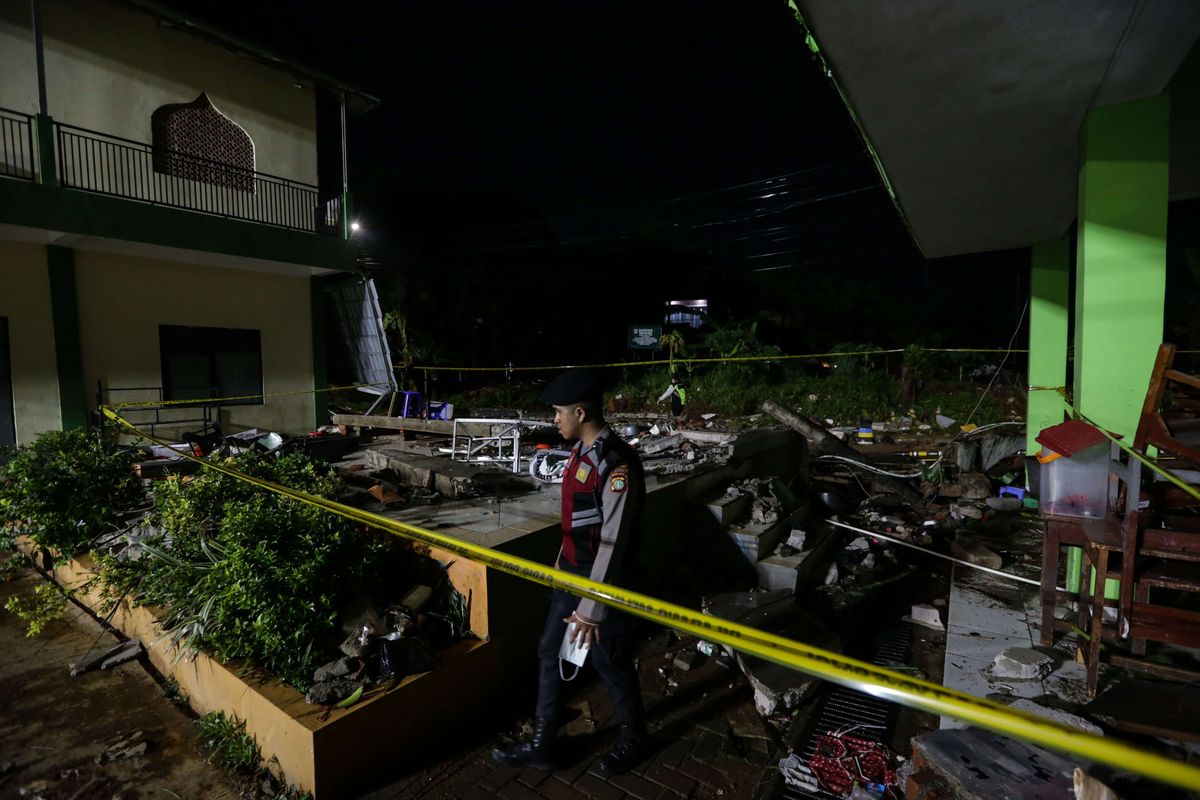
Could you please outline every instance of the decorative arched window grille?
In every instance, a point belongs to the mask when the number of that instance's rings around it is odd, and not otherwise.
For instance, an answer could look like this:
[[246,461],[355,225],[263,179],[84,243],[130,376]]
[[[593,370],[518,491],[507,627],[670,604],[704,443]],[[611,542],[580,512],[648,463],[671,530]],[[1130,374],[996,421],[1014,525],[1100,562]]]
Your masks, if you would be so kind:
[[217,109],[203,91],[193,102],[162,105],[152,113],[153,163],[155,172],[251,192],[255,191],[254,169],[255,165],[254,145],[247,132]]

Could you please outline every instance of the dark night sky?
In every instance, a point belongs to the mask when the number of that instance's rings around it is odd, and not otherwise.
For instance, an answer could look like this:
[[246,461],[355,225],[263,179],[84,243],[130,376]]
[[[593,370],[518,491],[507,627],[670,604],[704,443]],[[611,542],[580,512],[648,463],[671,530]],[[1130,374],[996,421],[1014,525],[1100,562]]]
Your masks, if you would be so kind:
[[[888,199],[836,92],[810,58],[799,28],[785,2],[613,2],[595,3],[393,2],[336,6],[304,0],[241,3],[170,0],[170,5],[297,61],[338,76],[383,99],[380,107],[351,121],[351,188],[368,235],[364,242],[388,270],[449,276],[462,286],[500,292],[492,307],[464,310],[464,320],[496,316],[520,294],[503,291],[515,284],[560,292],[581,276],[603,274],[626,288],[622,324],[651,321],[665,298],[710,295],[715,315],[745,317],[764,308],[792,317],[791,347],[817,347],[851,339],[899,347],[931,326],[912,322],[897,291],[978,320],[976,310],[953,301],[951,287],[921,258]],[[442,302],[450,289],[408,278],[396,295]],[[985,270],[955,270],[954,282],[986,286]],[[997,339],[976,323],[967,339]],[[998,329],[1011,330],[1007,308]]]

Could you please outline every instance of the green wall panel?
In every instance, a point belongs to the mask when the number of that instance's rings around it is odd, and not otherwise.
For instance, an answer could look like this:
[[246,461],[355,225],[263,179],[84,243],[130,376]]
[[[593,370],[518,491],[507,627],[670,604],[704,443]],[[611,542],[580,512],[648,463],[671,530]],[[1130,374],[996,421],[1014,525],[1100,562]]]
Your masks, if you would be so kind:
[[1067,368],[1070,263],[1069,243],[1064,239],[1034,244],[1031,249],[1031,287],[1028,379],[1030,387],[1047,387],[1040,389],[1031,389],[1028,396],[1026,453],[1034,454],[1040,446],[1034,439],[1043,428],[1063,421],[1064,411],[1061,395],[1052,388],[1065,386]]
[[1076,287],[1074,396],[1079,409],[1101,426],[1129,436],[1134,432],[1155,355],[1163,337],[1169,152],[1169,99],[1165,94],[1151,98],[1092,109],[1086,116],[1082,130]]

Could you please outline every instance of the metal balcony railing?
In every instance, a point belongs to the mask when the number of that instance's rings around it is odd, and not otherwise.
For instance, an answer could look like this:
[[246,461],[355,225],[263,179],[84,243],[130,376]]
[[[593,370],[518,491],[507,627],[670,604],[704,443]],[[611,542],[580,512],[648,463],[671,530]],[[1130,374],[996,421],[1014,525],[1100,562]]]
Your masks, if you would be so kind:
[[6,109],[0,107],[0,176],[34,181],[36,175],[35,166],[34,128],[32,115]]
[[340,205],[331,211],[329,203],[318,203],[318,187],[203,158],[56,122],[58,180],[63,187],[296,230],[333,235],[340,234],[341,224],[330,224],[330,215],[340,216]]

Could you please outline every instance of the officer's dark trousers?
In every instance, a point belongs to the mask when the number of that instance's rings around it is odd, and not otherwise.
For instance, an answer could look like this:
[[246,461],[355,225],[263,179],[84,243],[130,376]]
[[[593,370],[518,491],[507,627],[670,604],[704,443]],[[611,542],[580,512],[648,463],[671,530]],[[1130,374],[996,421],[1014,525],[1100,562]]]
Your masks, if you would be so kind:
[[[606,686],[621,723],[639,726],[643,720],[643,704],[629,636],[630,617],[610,608],[607,618],[600,624],[599,641],[590,648],[588,660]],[[559,652],[567,626],[563,620],[572,615],[580,599],[564,592],[554,591],[539,647],[539,681],[536,717],[560,721],[567,684],[560,676]],[[563,661],[562,671],[569,679],[575,671],[575,665]]]

